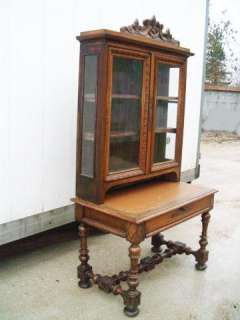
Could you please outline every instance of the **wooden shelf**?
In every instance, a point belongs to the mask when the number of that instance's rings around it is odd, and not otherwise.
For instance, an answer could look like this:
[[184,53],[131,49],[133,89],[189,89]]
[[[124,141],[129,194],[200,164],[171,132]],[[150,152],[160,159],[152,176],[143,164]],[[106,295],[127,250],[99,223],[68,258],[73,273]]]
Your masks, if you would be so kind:
[[112,94],[112,98],[117,99],[132,99],[136,100],[140,99],[140,96],[136,95],[126,94]]
[[157,96],[156,100],[157,99],[158,100],[167,101],[173,103],[177,103],[178,101],[178,97],[163,96]]
[[[137,135],[137,132],[131,131],[112,131],[110,135],[111,138],[120,138],[129,137],[133,137]],[[83,139],[87,141],[92,141],[93,143],[94,139],[94,134],[89,132],[87,132],[83,134]]]
[[87,141],[92,141],[92,143],[95,139],[94,134],[89,132],[85,132],[84,134],[83,132],[83,139]]
[[117,138],[128,137],[132,137],[137,135],[137,132],[131,131],[112,131],[110,135],[111,138]]
[[155,131],[155,133],[176,133],[176,128],[156,128]]
[[85,93],[84,98],[85,101],[95,103],[96,101],[95,94],[86,94]]

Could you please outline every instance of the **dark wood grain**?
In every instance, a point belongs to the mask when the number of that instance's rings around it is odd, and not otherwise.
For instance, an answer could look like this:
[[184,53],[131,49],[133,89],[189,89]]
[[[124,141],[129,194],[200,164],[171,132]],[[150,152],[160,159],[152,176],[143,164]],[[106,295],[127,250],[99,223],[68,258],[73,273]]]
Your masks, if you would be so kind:
[[122,295],[125,306],[124,311],[126,315],[132,317],[132,316],[136,316],[139,312],[138,306],[140,305],[140,301],[141,293],[137,290],[138,284],[139,286],[138,275],[138,263],[140,256],[140,250],[141,252],[139,245],[131,245],[129,249],[130,265],[130,270],[128,274],[128,279],[127,281],[129,288],[128,290],[124,291]]
[[80,247],[79,254],[79,259],[81,263],[78,267],[78,271],[79,285],[82,288],[88,288],[91,286],[90,277],[91,279],[92,268],[88,263],[89,258],[87,244],[87,232],[85,227],[84,224],[80,224],[79,227]]
[[152,252],[156,253],[160,253],[162,250],[162,245],[165,244],[164,238],[163,234],[159,233],[158,233],[154,235],[153,235],[151,240],[152,248]]
[[207,236],[207,231],[210,218],[210,213],[208,212],[202,214],[202,232],[199,243],[200,245],[200,249],[197,251],[195,255],[197,263],[196,264],[196,269],[201,271],[206,269],[207,268],[207,264],[206,263],[208,260],[208,256],[209,252],[206,249],[208,243]]

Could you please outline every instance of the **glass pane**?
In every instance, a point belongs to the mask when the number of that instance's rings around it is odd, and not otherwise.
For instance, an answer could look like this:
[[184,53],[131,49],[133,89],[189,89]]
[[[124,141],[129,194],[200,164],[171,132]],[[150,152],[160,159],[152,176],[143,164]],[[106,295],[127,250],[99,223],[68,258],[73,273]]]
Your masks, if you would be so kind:
[[174,160],[175,158],[175,154],[176,138],[176,134],[174,133],[167,133],[166,144],[166,150],[165,155],[166,159],[170,160]]
[[157,96],[172,97],[178,97],[179,76],[179,67],[175,66],[172,66],[164,64],[158,64],[157,73]]
[[112,90],[112,94],[124,94],[135,95],[139,96],[141,92],[142,82],[142,70],[143,66],[141,61],[134,59],[130,59],[122,57],[114,57],[113,62],[113,77]]
[[176,97],[178,96],[179,82],[179,68],[177,67],[172,67],[168,69],[170,69],[169,84],[169,96],[172,97]]
[[97,78],[97,55],[89,55],[85,56],[84,63],[84,75],[83,106],[82,132],[82,145],[81,156],[82,154],[81,163],[81,174],[86,176],[93,177],[94,175],[94,168],[95,146],[95,132],[96,110],[96,100]]
[[114,57],[113,62],[112,104],[111,109],[111,121],[110,144],[109,172],[115,172],[139,167],[139,160],[140,134],[141,112],[141,95],[142,83],[143,63],[141,60],[119,57]]
[[179,74],[179,66],[177,66],[159,63],[157,66],[157,88],[156,107],[155,130],[155,137],[154,156],[153,158],[155,163],[163,162],[175,159],[175,146],[176,134],[172,132],[176,132],[177,122],[178,98]]
[[177,122],[177,104],[162,100],[157,100],[156,119],[156,129],[159,128],[176,128]]
[[167,161],[174,160],[175,158],[175,150],[176,138],[176,134],[174,133],[156,133],[155,135],[155,139],[154,158],[154,163],[164,162]]

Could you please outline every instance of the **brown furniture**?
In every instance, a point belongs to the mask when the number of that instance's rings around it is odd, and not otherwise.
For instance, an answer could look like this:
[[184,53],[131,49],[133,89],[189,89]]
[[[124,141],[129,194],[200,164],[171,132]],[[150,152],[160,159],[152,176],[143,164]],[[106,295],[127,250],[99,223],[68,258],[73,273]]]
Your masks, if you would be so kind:
[[[196,260],[196,268],[199,270],[205,270],[208,258],[207,243],[207,228],[210,216],[209,212],[213,206],[213,201],[215,190],[211,190],[197,186],[179,182],[164,182],[154,181],[136,186],[114,191],[106,197],[104,204],[96,204],[79,198],[75,198],[76,214],[76,219],[81,223],[79,227],[79,233],[81,242],[80,255],[81,264],[78,268],[79,286],[82,288],[88,288],[92,282],[96,283],[100,289],[122,296],[125,306],[124,312],[129,316],[137,315],[139,311],[138,307],[140,303],[140,293],[137,289],[138,283],[138,273],[151,270],[165,259],[177,254],[182,254],[193,255]],[[93,272],[92,268],[88,262],[89,258],[87,244],[86,225],[95,227],[99,229],[127,239],[131,244],[129,248],[130,266],[130,270],[121,272],[112,276],[100,275]],[[193,250],[180,242],[165,241],[160,232],[200,214],[202,215],[202,232],[200,240],[200,248],[197,250]],[[140,244],[144,239],[152,236],[152,250],[155,254],[151,257],[147,257],[140,260]],[[129,286],[129,290],[123,290],[120,284],[121,281],[127,281]],[[163,245],[167,247],[164,251],[160,252]]]
[[81,41],[80,60],[78,119],[78,133],[76,189],[77,196],[98,203],[103,203],[106,192],[114,187],[159,177],[166,180],[179,181],[180,175],[183,133],[187,58],[191,55],[190,50],[180,47],[177,41],[173,40],[169,31],[163,32],[161,25],[154,19],[144,21],[144,27],[140,27],[136,22],[133,26],[122,28],[122,32],[117,32],[106,30],[83,32],[77,38]]
[[[142,27],[137,21],[131,26],[122,28],[120,32],[101,30],[81,33],[78,38],[81,42],[78,125],[77,174],[76,199],[74,199],[76,220],[80,222],[79,230],[80,240],[80,264],[78,268],[79,286],[87,289],[94,281],[102,290],[122,296],[125,306],[124,310],[127,316],[134,316],[138,314],[141,294],[137,289],[138,283],[138,273],[151,270],[165,259],[177,254],[193,255],[196,260],[196,268],[204,271],[208,259],[207,242],[207,229],[214,198],[215,190],[180,182],[186,76],[186,61],[191,54],[189,50],[180,47],[178,42],[173,39],[169,31],[163,32],[163,26],[154,19],[144,21]],[[130,262],[130,269],[111,276],[102,275],[94,273],[90,264],[87,245],[87,226],[91,226],[126,239],[130,242],[129,252]],[[180,242],[166,241],[160,232],[191,218],[202,214],[202,230],[199,249],[194,250]],[[152,237],[152,250],[155,254],[140,260],[140,243],[147,237]],[[124,291],[121,286],[120,281],[127,281],[129,289]]]

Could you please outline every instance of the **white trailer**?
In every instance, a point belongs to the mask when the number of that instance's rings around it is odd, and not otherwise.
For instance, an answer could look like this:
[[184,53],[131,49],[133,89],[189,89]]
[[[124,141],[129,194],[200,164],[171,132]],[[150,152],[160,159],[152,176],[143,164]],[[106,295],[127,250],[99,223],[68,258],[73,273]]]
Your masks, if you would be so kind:
[[0,151],[0,245],[74,221],[74,214],[70,199],[75,193],[75,162],[78,76],[79,58],[79,43],[75,37],[82,31],[104,28],[118,31],[121,26],[132,24],[135,18],[142,20],[156,15],[157,19],[170,29],[175,38],[180,40],[182,46],[189,48],[195,53],[194,57],[189,58],[187,87],[182,172],[182,180],[191,180],[197,177],[199,160],[199,130],[203,76],[204,54],[208,8],[208,0],[170,0],[166,1],[152,0],[113,1],[105,0],[100,1],[54,0],[12,0],[10,1],[0,1],[0,37],[1,41],[0,60]]

